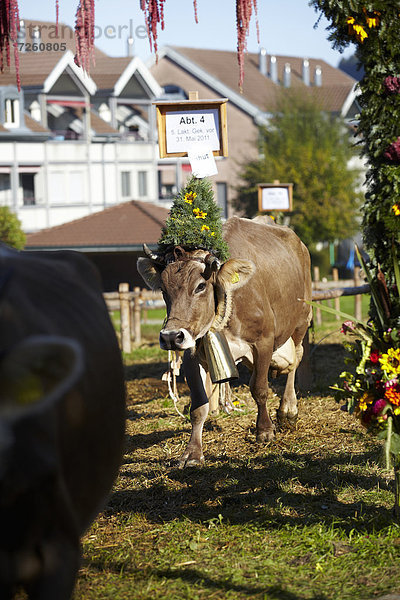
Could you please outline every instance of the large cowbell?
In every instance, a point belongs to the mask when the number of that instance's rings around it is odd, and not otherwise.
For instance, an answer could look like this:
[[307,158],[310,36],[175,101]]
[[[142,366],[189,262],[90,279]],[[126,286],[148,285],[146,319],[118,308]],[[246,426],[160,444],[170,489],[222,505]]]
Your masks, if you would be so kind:
[[213,383],[222,383],[240,377],[231,353],[224,333],[220,331],[209,330],[203,338],[203,342],[205,354],[211,379]]

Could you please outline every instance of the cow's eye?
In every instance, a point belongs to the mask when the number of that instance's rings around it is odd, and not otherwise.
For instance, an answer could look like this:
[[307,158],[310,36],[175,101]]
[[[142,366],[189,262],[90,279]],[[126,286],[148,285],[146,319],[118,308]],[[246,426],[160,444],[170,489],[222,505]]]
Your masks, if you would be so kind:
[[206,286],[206,283],[203,282],[199,284],[195,290],[195,292],[196,294],[201,292],[205,290]]

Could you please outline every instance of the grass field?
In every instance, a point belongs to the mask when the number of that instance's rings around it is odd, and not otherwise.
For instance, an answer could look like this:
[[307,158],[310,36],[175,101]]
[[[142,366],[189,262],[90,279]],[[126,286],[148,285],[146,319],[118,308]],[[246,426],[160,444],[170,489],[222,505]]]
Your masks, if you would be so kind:
[[[322,328],[314,329],[311,355],[314,377],[313,387],[307,395],[299,394],[299,420],[295,431],[278,432],[275,442],[264,446],[255,444],[255,407],[249,393],[245,371],[233,390],[238,409],[231,415],[220,414],[207,422],[204,433],[205,467],[179,470],[174,462],[188,442],[190,423],[177,414],[161,376],[166,367],[166,353],[159,350],[157,340],[158,325],[148,326],[142,346],[125,358],[128,404],[125,453],[119,476],[106,507],[83,540],[83,562],[74,596],[74,600],[109,599],[174,599],[367,600],[400,590],[400,526],[392,520],[393,488],[392,474],[383,469],[381,463],[381,443],[366,434],[358,422],[341,409],[331,396],[329,386],[335,383],[343,367],[344,353],[339,332],[340,323],[327,315]],[[188,403],[188,389],[180,382],[180,410]],[[272,380],[273,391],[278,395],[282,392],[284,380]],[[352,299],[345,299],[341,310],[352,312]],[[279,402],[276,395],[269,404],[273,417]]]

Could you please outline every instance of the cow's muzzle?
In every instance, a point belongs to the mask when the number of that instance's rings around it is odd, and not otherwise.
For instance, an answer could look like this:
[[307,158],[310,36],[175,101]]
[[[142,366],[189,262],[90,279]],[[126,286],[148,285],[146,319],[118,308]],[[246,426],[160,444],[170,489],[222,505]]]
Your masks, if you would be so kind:
[[178,330],[166,330],[164,329],[160,331],[160,347],[165,350],[182,350],[196,346],[195,345],[195,341],[190,333],[185,329],[182,328]]

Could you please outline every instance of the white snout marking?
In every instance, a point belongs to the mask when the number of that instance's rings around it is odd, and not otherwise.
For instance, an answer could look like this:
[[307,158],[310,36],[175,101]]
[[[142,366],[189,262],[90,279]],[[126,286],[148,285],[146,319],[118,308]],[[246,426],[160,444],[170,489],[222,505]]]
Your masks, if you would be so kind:
[[[179,350],[183,350],[195,347],[195,341],[193,337],[186,329],[182,328],[177,331],[182,332],[184,337],[182,342],[179,346]],[[162,329],[160,332],[162,335],[163,333],[168,334],[169,330]]]

